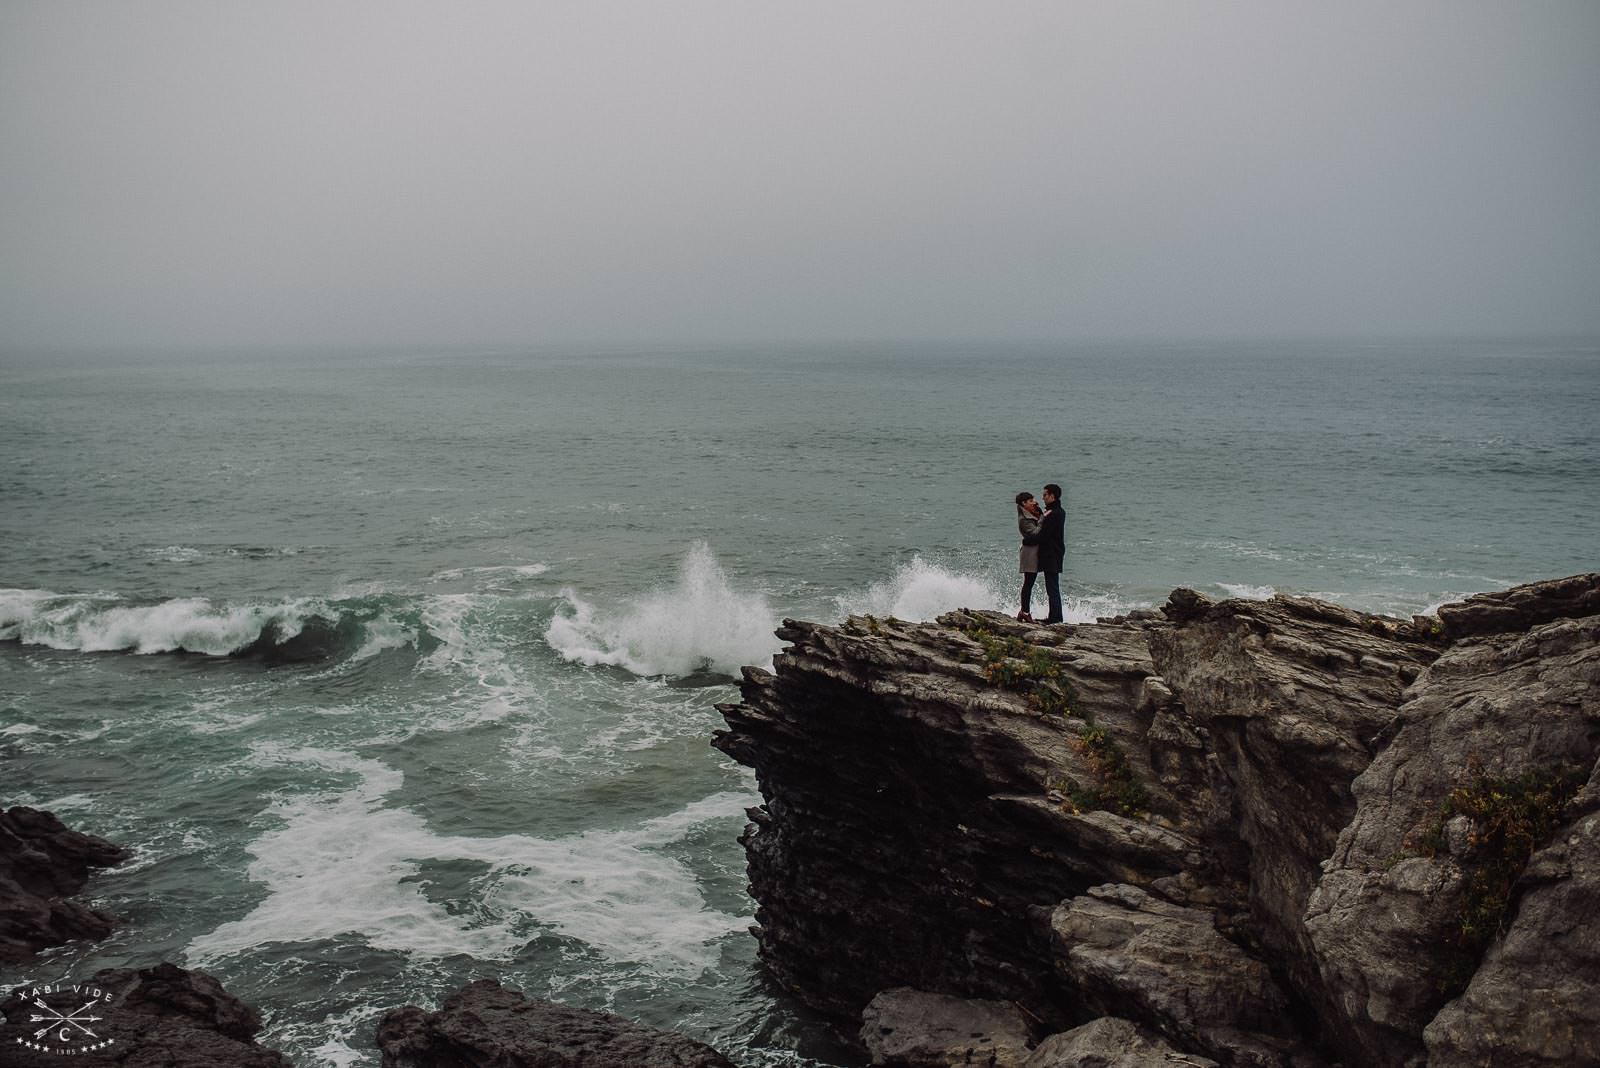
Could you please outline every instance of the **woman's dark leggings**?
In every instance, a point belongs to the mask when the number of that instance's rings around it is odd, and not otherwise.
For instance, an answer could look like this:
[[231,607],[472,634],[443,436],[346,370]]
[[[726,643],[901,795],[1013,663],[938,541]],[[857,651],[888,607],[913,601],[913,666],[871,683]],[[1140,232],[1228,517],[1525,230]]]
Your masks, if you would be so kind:
[[1031,614],[1031,595],[1036,580],[1038,576],[1038,572],[1025,572],[1021,593],[1021,612]]

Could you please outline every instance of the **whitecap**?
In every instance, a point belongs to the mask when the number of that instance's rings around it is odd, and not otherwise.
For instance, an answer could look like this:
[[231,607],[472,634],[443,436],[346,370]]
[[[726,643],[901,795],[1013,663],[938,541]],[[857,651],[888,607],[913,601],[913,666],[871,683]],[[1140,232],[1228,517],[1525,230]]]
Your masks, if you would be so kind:
[[163,547],[145,550],[146,554],[159,561],[174,563],[189,563],[197,561],[203,558],[205,554],[202,550],[193,547],[177,545],[171,545]]
[[456,568],[439,571],[430,577],[435,581],[458,581],[473,575],[491,576],[496,575],[507,575],[520,579],[536,577],[549,572],[549,565],[541,563],[521,565],[504,565]]

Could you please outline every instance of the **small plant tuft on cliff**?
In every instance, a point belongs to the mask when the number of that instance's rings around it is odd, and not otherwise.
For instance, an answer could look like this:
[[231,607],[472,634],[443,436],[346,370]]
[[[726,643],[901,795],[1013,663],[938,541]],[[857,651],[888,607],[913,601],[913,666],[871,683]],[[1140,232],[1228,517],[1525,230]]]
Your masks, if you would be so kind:
[[1447,637],[1443,622],[1438,616],[1413,616],[1412,631],[1420,640],[1436,643],[1444,642]]
[[1056,678],[1049,681],[1036,684],[1028,696],[1030,703],[1044,715],[1057,715],[1067,719],[1071,714],[1076,695],[1070,683],[1064,679]]
[[1080,731],[1074,745],[1087,763],[1093,783],[1086,787],[1071,781],[1066,792],[1077,811],[1105,810],[1133,818],[1148,813],[1148,797],[1143,786],[1134,774],[1125,754],[1105,729],[1090,721]]
[[[983,652],[986,679],[999,686],[1025,691],[1030,704],[1044,714],[1071,718],[1077,697],[1070,682],[1061,677],[1060,665],[1047,650],[1016,638],[999,636],[978,625],[960,629],[979,644]],[[1073,743],[1088,767],[1091,782],[1086,786],[1070,779],[1053,785],[1077,811],[1106,810],[1127,816],[1142,816],[1148,812],[1148,799],[1127,758],[1110,734],[1087,716]]]
[[[1465,780],[1441,801],[1433,821],[1416,837],[1416,851],[1425,857],[1452,856],[1464,873],[1464,898],[1459,911],[1442,992],[1452,998],[1465,989],[1485,949],[1502,926],[1511,905],[1515,885],[1534,851],[1549,838],[1584,778],[1581,772],[1556,773],[1539,768],[1514,778],[1488,777],[1479,758],[1470,759]],[[1448,825],[1462,815],[1471,821],[1463,845],[1452,853]]]
[[983,649],[986,678],[992,683],[1006,688],[1024,691],[1030,704],[1043,715],[1058,715],[1065,718],[1071,715],[1075,694],[1070,682],[1061,677],[1060,665],[1047,650],[1019,639],[998,636],[979,626],[966,631]]

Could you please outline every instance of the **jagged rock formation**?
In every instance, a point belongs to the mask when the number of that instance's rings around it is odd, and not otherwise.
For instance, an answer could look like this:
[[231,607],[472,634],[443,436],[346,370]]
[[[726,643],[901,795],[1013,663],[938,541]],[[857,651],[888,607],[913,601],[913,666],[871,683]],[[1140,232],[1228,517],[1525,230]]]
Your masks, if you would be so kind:
[[574,1008],[527,997],[490,980],[472,982],[446,1000],[438,1013],[407,1005],[386,1015],[380,1023],[377,1038],[385,1068],[617,1068],[733,1068],[733,1064],[714,1049],[679,1034],[654,1030],[614,1015]]
[[[1395,740],[1354,782],[1358,811],[1343,831],[1309,906],[1305,923],[1330,986],[1340,991],[1352,1059],[1399,1047],[1420,1054],[1425,1038],[1432,1064],[1575,1064],[1600,1055],[1600,789],[1594,778],[1600,738],[1600,615],[1545,622],[1526,631],[1477,637],[1448,649],[1404,706]],[[1443,849],[1417,851],[1417,835],[1440,817],[1439,800],[1483,782],[1486,803],[1498,792],[1508,806],[1545,780],[1555,797],[1563,780],[1588,785],[1530,845],[1538,848],[1518,883],[1519,905],[1497,932],[1489,959],[1477,967],[1478,946],[1461,943],[1462,926],[1492,887],[1472,885],[1485,860],[1471,840],[1492,833],[1489,827],[1475,828],[1465,810],[1441,828]],[[1511,806],[1498,816],[1515,821],[1537,817]],[[1465,995],[1428,1025],[1471,976]],[[1418,941],[1440,947],[1434,954],[1414,953]],[[1550,1004],[1569,1006],[1572,1012],[1551,1016]]]
[[[68,991],[43,997],[57,1013],[75,1017],[84,1027],[51,1021],[34,999],[15,992],[0,1007],[6,1023],[0,1027],[0,1062],[11,1068],[55,1068],[63,1063],[188,1068],[291,1068],[288,1058],[253,1042],[262,1022],[256,1011],[225,992],[214,976],[165,963],[149,969],[107,969],[78,984],[85,993],[76,997]],[[73,1007],[87,1002],[95,1008],[77,1013]],[[47,1017],[44,1032],[34,1017]]]
[[0,814],[0,964],[23,962],[40,950],[76,939],[98,940],[110,933],[116,922],[113,916],[67,899],[83,890],[92,868],[113,866],[129,858],[131,852],[97,837],[69,830],[51,813],[26,807],[15,807]]
[[744,834],[762,958],[782,984],[815,1007],[848,1019],[890,987],[1015,1002],[1044,1033],[1114,1016],[1197,1063],[1305,1068],[1316,1065],[1600,1064],[1600,685],[1600,575],[1590,574],[1473,598],[1408,622],[1301,598],[1217,602],[1177,590],[1164,609],[1088,625],[1036,629],[992,613],[953,612],[931,625],[858,617],[837,628],[786,620],[774,673],[746,669],[742,704],[721,706],[730,728],[714,744],[756,770],[765,801]]

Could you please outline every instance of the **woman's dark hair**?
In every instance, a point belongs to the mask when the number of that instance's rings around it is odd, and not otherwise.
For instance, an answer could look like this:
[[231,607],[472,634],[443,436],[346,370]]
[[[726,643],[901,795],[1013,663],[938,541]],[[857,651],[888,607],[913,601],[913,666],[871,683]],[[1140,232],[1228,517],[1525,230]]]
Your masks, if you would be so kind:
[[1024,491],[1017,494],[1015,498],[1015,503],[1020,506],[1022,504],[1026,501],[1033,499],[1034,495],[1030,492]]

